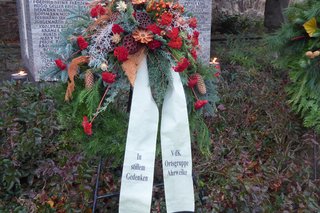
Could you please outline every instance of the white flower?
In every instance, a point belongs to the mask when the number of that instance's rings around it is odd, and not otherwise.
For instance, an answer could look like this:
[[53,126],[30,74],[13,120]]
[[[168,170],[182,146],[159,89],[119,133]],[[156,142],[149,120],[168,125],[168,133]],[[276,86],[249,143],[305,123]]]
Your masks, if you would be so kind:
[[100,67],[101,70],[103,71],[107,71],[108,69],[108,65],[106,63],[102,63]]
[[120,12],[124,12],[127,8],[127,4],[123,1],[119,1],[117,4],[117,5],[116,9]]
[[113,43],[117,44],[121,41],[121,37],[120,34],[114,34],[111,39]]

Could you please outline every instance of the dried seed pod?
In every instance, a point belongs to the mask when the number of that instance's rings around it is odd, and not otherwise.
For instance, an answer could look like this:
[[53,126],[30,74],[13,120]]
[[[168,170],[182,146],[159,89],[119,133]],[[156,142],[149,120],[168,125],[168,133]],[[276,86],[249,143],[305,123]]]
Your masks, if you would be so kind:
[[200,94],[205,95],[207,91],[205,83],[203,77],[199,74],[194,74],[197,76],[198,80],[197,84],[197,88]]
[[91,89],[93,87],[94,83],[94,76],[91,70],[90,69],[86,71],[85,76],[85,88],[87,89]]
[[146,29],[147,27],[148,26],[153,23],[152,22],[152,21],[148,14],[144,12],[137,12],[135,16],[136,19],[139,24],[140,27]]
[[129,54],[133,54],[137,52],[138,51],[140,46],[139,45],[137,41],[135,41],[135,39],[131,36],[133,35],[126,35],[123,40],[123,46],[126,47],[129,53]]

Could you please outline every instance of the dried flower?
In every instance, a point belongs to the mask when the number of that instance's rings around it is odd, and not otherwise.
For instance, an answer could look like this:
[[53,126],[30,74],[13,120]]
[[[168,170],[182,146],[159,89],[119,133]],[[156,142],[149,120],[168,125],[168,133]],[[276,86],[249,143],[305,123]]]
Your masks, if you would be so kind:
[[174,71],[178,72],[182,72],[188,68],[190,64],[190,63],[187,58],[181,58],[176,67],[174,67]]
[[65,70],[67,67],[67,65],[60,59],[56,59],[55,62],[57,67],[61,70]]
[[174,27],[169,31],[168,31],[166,35],[167,35],[167,37],[171,39],[175,39],[178,38],[180,32],[179,28]]
[[91,9],[90,14],[92,18],[95,18],[99,16],[100,15],[104,15],[106,14],[106,10],[100,5],[97,5]]
[[120,34],[114,34],[111,39],[113,43],[117,44],[121,41],[121,37]]
[[82,50],[83,50],[87,48],[88,47],[88,43],[84,38],[83,36],[78,36],[77,39],[77,43],[81,51]]
[[208,100],[198,100],[194,105],[195,109],[198,110],[205,106],[208,102]]
[[218,77],[222,74],[220,72],[216,72],[214,75],[216,77]]
[[200,34],[198,31],[194,31],[193,33],[193,37],[197,37],[198,38]]
[[161,35],[161,31],[162,31],[160,27],[155,24],[150,24],[152,25],[147,26],[147,29],[153,33],[159,35]]
[[123,62],[127,60],[128,59],[128,55],[129,55],[128,51],[125,47],[121,46],[117,47],[116,47],[114,51],[114,56],[118,58],[117,59],[121,62]]
[[136,40],[134,41],[139,41],[140,43],[144,43],[146,44],[152,41],[153,40],[153,36],[151,32],[145,30],[137,29],[139,30],[135,30],[132,34],[132,37]]
[[192,45],[195,46],[199,45],[199,37],[200,33],[198,31],[194,31],[192,38]]
[[115,34],[119,34],[123,32],[124,32],[124,30],[121,26],[117,24],[113,24],[112,28],[112,32]]
[[188,83],[188,87],[192,88],[196,87],[194,86],[197,85],[198,81],[198,76],[196,75],[191,75],[189,78]]
[[162,44],[161,42],[157,40],[154,40],[148,43],[148,45],[149,49],[154,50],[159,48],[163,45]]
[[173,14],[166,12],[161,15],[160,24],[162,25],[166,25],[166,26],[170,25],[173,19]]
[[102,72],[101,77],[102,75],[102,80],[107,83],[111,84],[115,82],[116,76],[117,75],[110,72]]
[[90,135],[88,136],[92,135],[92,123],[89,122],[87,116],[84,116],[83,119],[82,125],[84,129],[85,134]]
[[117,4],[117,5],[116,9],[120,12],[125,12],[127,8],[127,4],[123,1],[119,1]]
[[197,61],[197,51],[194,49],[192,49],[191,52],[191,54],[195,61],[196,59]]
[[168,46],[175,49],[179,49],[181,48],[183,43],[181,38],[179,37],[175,39],[172,39],[168,42]]
[[192,28],[196,28],[197,26],[197,20],[194,16],[193,18],[190,18],[189,21],[189,26]]

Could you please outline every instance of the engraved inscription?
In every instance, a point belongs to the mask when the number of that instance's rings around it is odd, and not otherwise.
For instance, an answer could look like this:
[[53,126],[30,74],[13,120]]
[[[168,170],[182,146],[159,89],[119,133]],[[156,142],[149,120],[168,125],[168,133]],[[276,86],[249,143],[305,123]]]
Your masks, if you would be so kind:
[[198,28],[200,32],[199,42],[200,42],[201,49],[200,53],[200,57],[203,61],[208,63],[210,60],[210,50],[211,28],[212,0],[180,0],[181,4],[183,4],[187,10],[193,14],[198,20]]

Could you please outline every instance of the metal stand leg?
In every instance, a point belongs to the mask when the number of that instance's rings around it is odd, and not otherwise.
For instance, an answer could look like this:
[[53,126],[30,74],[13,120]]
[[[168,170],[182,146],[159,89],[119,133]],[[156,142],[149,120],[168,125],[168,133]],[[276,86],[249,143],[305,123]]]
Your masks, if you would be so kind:
[[100,158],[99,164],[97,170],[96,185],[95,183],[94,197],[93,204],[92,213],[95,213],[97,202],[98,198],[99,200],[98,195],[99,182],[101,170],[102,164],[102,158]]
[[[98,200],[101,199],[116,197],[117,197],[121,194],[119,192],[106,194],[104,195],[99,196],[98,194],[99,186],[99,181],[101,172],[102,162],[102,158],[100,158],[100,161],[98,165],[97,172],[96,185],[95,183],[94,197],[92,211],[92,213],[95,213],[97,205]],[[204,206],[203,193],[203,189],[198,189],[200,190],[199,194],[199,198],[202,206]],[[198,185],[195,175],[193,175],[194,185],[197,188],[199,188]],[[157,183],[159,184],[154,184],[153,188],[154,187],[164,187],[164,183]]]
[[313,148],[314,160],[313,165],[314,163],[314,180],[315,180],[318,178],[317,175],[318,170],[317,172],[318,162],[318,154],[317,156],[318,145],[315,143],[314,142]]

